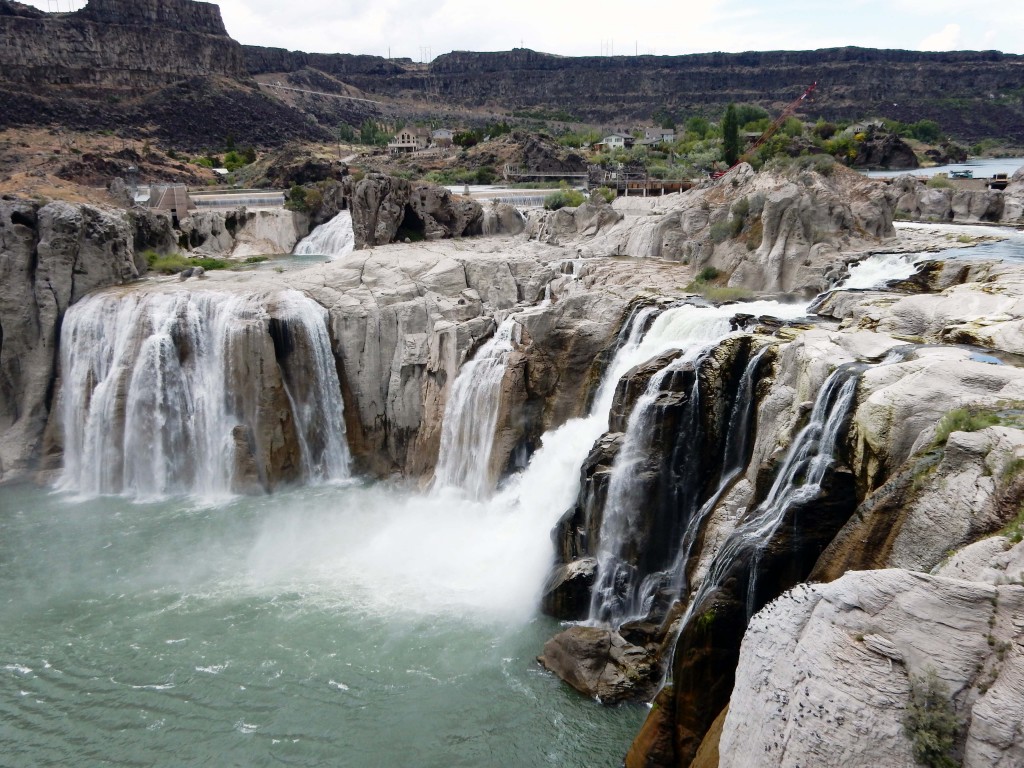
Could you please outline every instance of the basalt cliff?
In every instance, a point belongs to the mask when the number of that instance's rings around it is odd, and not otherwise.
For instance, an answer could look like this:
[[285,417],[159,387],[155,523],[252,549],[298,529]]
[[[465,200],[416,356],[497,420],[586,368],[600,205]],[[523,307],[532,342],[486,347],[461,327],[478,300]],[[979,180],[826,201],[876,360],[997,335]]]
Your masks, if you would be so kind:
[[[472,123],[481,108],[500,115],[510,112],[569,114],[575,120],[606,124],[651,119],[654,112],[717,117],[728,102],[746,102],[777,111],[813,82],[818,82],[817,99],[802,109],[805,118],[858,119],[874,114],[908,122],[932,118],[961,141],[995,136],[1022,140],[1024,57],[989,51],[936,53],[848,48],[787,52],[724,53],[669,56],[560,57],[523,49],[492,53],[452,52],[425,64],[365,55],[306,53],[242,45],[230,38],[215,5],[187,0],[131,2],[124,0],[91,0],[80,12],[49,14],[11,0],[0,0],[0,127],[57,125],[76,130],[115,130],[139,137],[155,137],[177,147],[196,149],[220,145],[229,134],[239,142],[272,147],[289,139],[330,140],[340,122],[358,125],[367,117],[384,118],[393,99],[423,116],[443,113]],[[371,101],[316,97],[264,87],[278,84]]]
[[[349,190],[353,221],[362,223],[362,248],[334,261],[279,273],[261,268],[188,280],[138,275],[136,238],[141,226],[116,211],[4,201],[0,209],[4,293],[0,299],[0,391],[4,480],[42,475],[82,493],[270,492],[290,484],[335,477],[342,462],[371,477],[464,481],[462,466],[475,466],[471,494],[485,496],[559,440],[580,447],[559,506],[543,610],[570,623],[540,650],[542,663],[573,687],[606,703],[655,699],[625,762],[629,766],[746,765],[753,754],[764,765],[910,763],[933,724],[918,717],[923,690],[946,714],[942,753],[966,766],[1019,765],[1023,753],[1020,503],[1024,497],[1024,370],[1024,271],[1012,261],[977,254],[932,228],[894,226],[895,211],[907,193],[838,168],[826,176],[798,166],[759,174],[742,165],[721,179],[665,198],[595,203],[529,217],[521,234],[390,244],[393,224],[418,211],[423,228],[441,226],[439,208],[396,180],[370,176]],[[865,279],[863,270],[888,264],[884,279]]]

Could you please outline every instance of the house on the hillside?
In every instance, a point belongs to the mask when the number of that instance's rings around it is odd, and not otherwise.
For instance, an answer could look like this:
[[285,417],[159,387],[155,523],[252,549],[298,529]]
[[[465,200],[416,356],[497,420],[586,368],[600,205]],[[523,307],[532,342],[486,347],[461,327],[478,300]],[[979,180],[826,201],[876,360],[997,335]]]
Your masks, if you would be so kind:
[[441,147],[448,147],[452,146],[454,133],[451,129],[442,128],[432,131],[431,140],[433,145]]
[[595,143],[594,148],[600,151],[605,150],[610,151],[618,149],[627,149],[632,147],[635,143],[635,139],[632,135],[615,133],[604,137],[601,142]]
[[388,144],[388,149],[390,153],[395,154],[407,153],[425,149],[430,145],[431,137],[430,131],[424,128],[408,127],[398,132]]
[[675,141],[675,130],[670,128],[652,127],[644,128],[644,141],[656,143],[670,143]]

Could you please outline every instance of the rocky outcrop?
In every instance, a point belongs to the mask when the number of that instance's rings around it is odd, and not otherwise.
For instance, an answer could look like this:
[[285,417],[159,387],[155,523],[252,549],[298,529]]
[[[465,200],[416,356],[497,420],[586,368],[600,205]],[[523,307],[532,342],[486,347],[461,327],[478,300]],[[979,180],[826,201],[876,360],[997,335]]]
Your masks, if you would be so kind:
[[[984,574],[959,572],[957,580],[894,569],[851,573],[834,582],[794,589],[757,615],[746,632],[720,744],[720,767],[747,766],[753,754],[762,766],[843,764],[851,768],[914,763],[914,737],[928,733],[929,724],[918,719],[916,727],[905,727],[915,687],[928,689],[958,726],[948,757],[967,767],[1018,765],[1024,758],[1024,744],[1019,725],[1024,718],[1024,674],[1019,617],[1024,610],[1024,586],[959,580],[984,578]],[[1020,561],[1024,547],[1019,545],[1005,555]]]
[[195,211],[180,222],[181,245],[198,255],[225,258],[242,259],[255,255],[291,254],[297,243],[309,233],[310,219],[304,214],[283,209],[249,210],[244,207],[229,211]]
[[276,156],[265,174],[267,181],[275,187],[288,188],[295,184],[304,185],[330,180],[341,181],[348,173],[348,167],[339,161],[327,158],[296,147],[288,147]]
[[65,310],[91,291],[104,286],[121,284],[139,277],[140,270],[135,260],[133,227],[122,213],[93,207],[56,202],[41,206],[36,203],[0,200],[0,435],[0,482],[22,475],[40,457],[41,441],[53,398],[59,333]]
[[345,191],[347,206],[352,212],[356,249],[406,240],[434,240],[484,234],[518,234],[524,227],[522,217],[507,206],[494,209],[486,215],[480,204],[469,198],[455,196],[443,187],[428,183],[415,183],[382,174],[369,174],[357,182],[350,177],[345,179]]
[[653,661],[649,650],[632,645],[616,632],[598,628],[576,626],[548,641],[539,660],[547,668],[580,692],[609,705],[636,698],[650,698],[656,691],[662,672]]
[[944,272],[952,283],[940,293],[917,293],[912,295],[886,294],[875,292],[836,292],[825,298],[817,309],[819,314],[840,320],[843,326],[874,330],[913,341],[943,343],[964,343],[1015,354],[1024,353],[1024,275],[1009,265],[974,261]]
[[919,168],[920,163],[912,148],[896,134],[877,130],[872,127],[867,131],[862,140],[856,142],[856,154],[851,163],[853,167],[869,169],[893,169],[898,170]]
[[899,176],[893,183],[891,194],[895,200],[897,213],[914,220],[929,222],[989,223],[1021,224],[1024,220],[1024,186],[1020,181],[1004,190],[935,188],[928,186],[911,175]]
[[841,167],[828,165],[827,175],[798,165],[780,171],[755,173],[749,165],[742,164],[721,179],[705,183],[681,193],[639,202],[624,200],[613,209],[592,202],[579,208],[548,212],[530,222],[527,231],[544,242],[575,246],[579,253],[589,256],[628,256],[668,260],[693,265],[696,271],[709,267],[726,276],[728,285],[758,291],[819,293],[844,272],[849,251],[874,247],[894,234],[892,205],[882,185]]

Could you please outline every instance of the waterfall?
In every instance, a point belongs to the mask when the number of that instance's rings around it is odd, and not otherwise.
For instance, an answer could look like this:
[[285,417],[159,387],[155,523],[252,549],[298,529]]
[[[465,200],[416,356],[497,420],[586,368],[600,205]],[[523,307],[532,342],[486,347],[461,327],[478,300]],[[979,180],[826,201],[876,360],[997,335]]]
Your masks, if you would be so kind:
[[351,214],[348,210],[343,210],[329,221],[317,227],[305,238],[297,244],[294,250],[294,255],[311,256],[325,256],[332,260],[339,258],[353,251],[355,246]]
[[[590,620],[620,625],[625,619],[640,615],[643,609],[638,592],[644,574],[637,563],[630,561],[629,550],[636,550],[639,519],[645,514],[643,466],[654,448],[655,421],[659,413],[657,405],[666,381],[692,361],[685,355],[671,362],[651,377],[644,393],[637,401],[630,415],[624,440],[615,461],[600,531],[597,576],[592,592]],[[691,430],[699,409],[698,379],[695,375],[685,419]]]
[[275,315],[270,321],[270,331],[278,360],[287,359],[283,369],[284,382],[292,412],[297,422],[304,476],[307,480],[328,481],[348,477],[350,460],[344,418],[344,404],[335,361],[328,332],[328,312],[323,307],[297,291],[287,291],[280,294]]
[[798,504],[807,504],[820,496],[823,482],[834,465],[843,429],[854,404],[862,366],[850,364],[840,367],[831,375],[819,392],[807,424],[795,438],[765,499],[752,511],[747,513],[714,558],[707,575],[688,606],[687,619],[697,605],[701,604],[706,596],[721,586],[735,563],[746,562],[750,564],[746,595],[748,617],[761,606],[756,605],[756,584],[759,559],[764,549],[771,541],[791,509]]
[[892,281],[910,278],[917,272],[921,261],[931,258],[934,254],[902,254],[891,253],[887,254],[875,254],[851,266],[848,275],[838,287],[843,290],[850,290],[880,288]]
[[[700,307],[685,305],[668,309],[659,316],[630,357],[643,361],[672,348],[684,351],[682,355],[653,376],[631,412],[622,445],[614,465],[597,544],[598,566],[590,610],[590,621],[618,626],[626,621],[646,615],[657,590],[677,582],[679,543],[695,521],[706,515],[702,487],[709,467],[714,466],[716,456],[706,455],[711,448],[705,445],[700,416],[707,404],[703,402],[696,371],[681,415],[671,461],[667,506],[675,519],[673,540],[656,543],[663,551],[641,566],[636,555],[645,532],[639,527],[648,510],[644,508],[641,466],[654,450],[655,426],[666,381],[687,366],[698,368],[703,356],[732,332],[731,320],[738,312],[796,318],[805,315],[805,305],[782,305],[775,302],[752,302],[721,307]],[[745,462],[747,436],[733,433],[734,429],[748,431],[753,412],[753,378],[757,365],[752,360],[739,385],[721,463]],[[728,480],[721,474],[717,487],[722,488]]]
[[677,557],[670,571],[673,595],[677,598],[686,590],[686,567],[695,550],[698,538],[706,520],[722,497],[747,467],[751,453],[750,438],[753,432],[756,397],[755,389],[758,373],[762,360],[770,347],[764,347],[752,357],[745,368],[735,400],[729,416],[721,475],[716,489],[703,504],[697,513],[688,521]]
[[493,336],[459,372],[447,401],[443,418],[440,451],[435,476],[436,486],[462,488],[472,499],[483,499],[493,490],[494,481],[490,463],[500,403],[501,385],[508,357],[517,341],[521,328],[513,316],[501,323]]
[[[326,329],[327,311],[299,292],[287,291],[265,298],[204,291],[175,290],[162,293],[98,293],[69,309],[62,328],[60,418],[64,440],[64,467],[58,487],[85,495],[121,494],[150,499],[179,494],[214,497],[232,494],[245,475],[265,488],[278,480],[336,480],[348,476],[348,455],[339,382]],[[297,461],[291,462],[289,438],[294,438]]]

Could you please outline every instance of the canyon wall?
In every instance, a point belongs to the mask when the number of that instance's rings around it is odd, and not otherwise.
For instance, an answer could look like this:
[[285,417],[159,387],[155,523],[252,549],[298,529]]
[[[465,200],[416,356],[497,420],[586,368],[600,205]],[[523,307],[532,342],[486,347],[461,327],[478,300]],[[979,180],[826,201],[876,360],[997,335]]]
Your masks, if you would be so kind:
[[243,79],[247,75],[241,46],[228,36],[216,5],[182,0],[159,2],[155,0],[127,3],[116,0],[92,0],[82,11],[58,15],[17,13],[17,5],[4,0],[0,15],[0,33],[5,43],[0,52],[0,69],[3,81],[28,85],[80,85],[149,88],[157,87],[190,77],[216,75]]
[[955,52],[939,53],[851,48],[782,52],[713,53],[672,56],[561,57],[524,49],[502,52],[453,52],[438,57],[429,64],[342,55],[314,55],[245,46],[245,61],[251,73],[289,72],[306,66],[323,70],[371,94],[428,98],[468,107],[500,106],[506,110],[566,112],[581,120],[610,123],[649,118],[658,109],[681,115],[697,113],[717,117],[729,102],[758,104],[777,111],[813,82],[820,84],[814,102],[801,107],[807,117],[856,119],[870,113],[910,122],[929,117],[963,140],[992,134],[1024,139],[1020,126],[1024,105],[1019,89],[1024,57],[996,52]]

